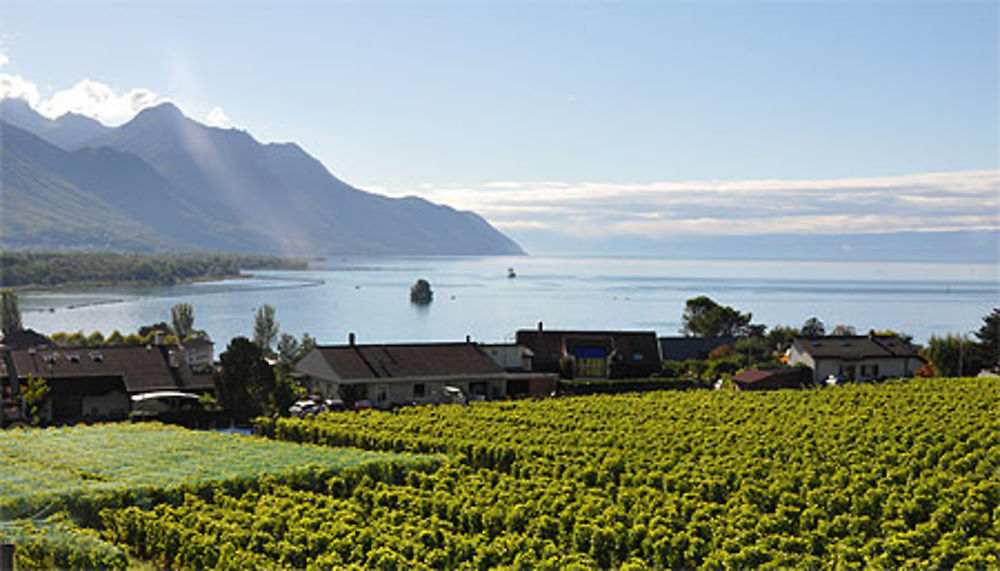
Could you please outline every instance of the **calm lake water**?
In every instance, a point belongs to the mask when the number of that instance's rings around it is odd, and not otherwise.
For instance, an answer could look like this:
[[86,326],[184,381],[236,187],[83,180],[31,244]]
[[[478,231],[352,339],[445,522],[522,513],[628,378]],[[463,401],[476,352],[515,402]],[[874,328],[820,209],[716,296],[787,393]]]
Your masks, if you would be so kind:
[[[90,330],[131,332],[146,324],[169,319],[171,305],[183,301],[194,304],[196,327],[206,330],[223,347],[231,337],[251,334],[253,308],[267,302],[275,307],[281,330],[298,335],[306,331],[324,343],[344,343],[349,332],[356,332],[359,342],[462,340],[467,334],[484,343],[511,340],[517,329],[535,327],[540,320],[551,329],[652,329],[663,335],[677,335],[685,300],[701,294],[754,315],[754,322],[800,326],[809,316],[818,316],[830,329],[839,322],[856,326],[859,332],[889,328],[909,333],[922,343],[934,334],[977,330],[983,316],[1000,304],[1000,265],[902,262],[704,261],[639,258],[555,257],[437,257],[433,258],[332,258],[313,265],[309,271],[259,271],[243,279],[162,287],[115,287],[62,289],[21,294],[24,325],[45,332]],[[419,278],[430,280],[436,300],[426,308],[409,303],[409,287]],[[518,277],[509,280],[507,268],[514,267]]]

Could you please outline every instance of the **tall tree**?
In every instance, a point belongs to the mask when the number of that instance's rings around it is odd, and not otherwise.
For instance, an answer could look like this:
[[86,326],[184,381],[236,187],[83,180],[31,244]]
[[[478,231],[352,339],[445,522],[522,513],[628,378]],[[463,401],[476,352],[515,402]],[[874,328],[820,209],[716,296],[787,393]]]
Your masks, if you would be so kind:
[[831,336],[853,336],[857,335],[857,331],[855,327],[851,325],[841,324],[837,324],[831,332]]
[[815,316],[807,319],[804,323],[800,331],[802,336],[812,338],[823,337],[825,334],[825,327],[821,320]]
[[257,345],[261,350],[268,354],[272,353],[272,348],[277,338],[279,330],[278,325],[275,319],[275,309],[266,303],[256,309],[254,317],[253,336],[253,343]]
[[235,337],[229,344],[226,349],[220,356],[220,366],[214,377],[220,405],[228,412],[232,421],[240,424],[245,423],[254,416],[276,412],[276,382],[274,372],[265,359],[261,348],[244,337]]
[[186,302],[182,302],[174,305],[171,310],[172,323],[174,332],[181,340],[187,339],[193,333],[194,315],[194,310],[192,305]]
[[938,373],[943,376],[964,376],[977,374],[984,365],[978,345],[963,335],[948,334],[943,337],[932,336],[921,355],[933,364]]
[[1000,308],[995,308],[992,312],[983,318],[983,324],[975,334],[979,341],[979,352],[984,365],[988,367],[997,367],[1000,363]]
[[772,351],[783,351],[787,349],[795,338],[800,335],[800,330],[793,326],[778,325],[768,331],[765,338],[769,346]]
[[299,344],[299,351],[298,358],[303,357],[311,351],[317,346],[317,340],[307,333],[303,333],[301,340]]
[[744,337],[749,335],[751,331],[761,329],[750,325],[752,313],[742,313],[732,307],[720,305],[706,296],[700,296],[686,301],[685,308],[682,318],[682,327],[681,332],[688,336],[701,337],[721,337],[725,336]]
[[15,332],[19,331],[23,328],[17,293],[10,289],[4,289],[0,291],[0,329],[5,337]]
[[277,350],[279,362],[286,367],[291,367],[298,358],[300,345],[298,340],[291,333],[281,333],[277,345]]

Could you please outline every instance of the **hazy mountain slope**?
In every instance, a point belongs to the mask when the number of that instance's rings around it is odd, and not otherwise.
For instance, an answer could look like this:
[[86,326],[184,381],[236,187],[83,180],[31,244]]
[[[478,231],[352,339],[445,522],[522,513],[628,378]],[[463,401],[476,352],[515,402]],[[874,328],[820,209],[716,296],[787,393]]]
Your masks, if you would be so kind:
[[[159,238],[145,247],[156,249],[169,249],[176,248],[239,249],[243,244],[233,233],[233,228],[217,222],[180,198],[168,182],[154,169],[137,157],[105,147],[67,152],[24,131],[7,125],[4,132],[3,147],[42,172],[47,172],[100,200],[103,208],[121,215],[138,225],[144,235],[154,235]],[[91,219],[82,215],[76,222],[83,225]],[[15,202],[10,205],[16,211],[20,204]],[[57,200],[52,206],[60,205]]]
[[93,249],[116,248],[143,251],[160,247],[177,247],[170,239],[121,213],[112,205],[75,184],[50,166],[54,159],[65,152],[25,131],[0,122],[0,246],[7,249],[27,248],[42,249],[82,248]]
[[66,114],[54,120],[46,118],[33,111],[25,101],[18,99],[0,99],[0,120],[38,136],[55,145],[65,149],[71,149],[82,145],[107,133],[111,129],[90,118],[71,113]]
[[477,216],[417,199],[392,199],[357,190],[330,174],[322,164],[294,144],[260,144],[243,130],[209,128],[185,117],[172,104],[165,104],[140,112],[133,120],[89,143],[135,154],[154,167],[171,184],[179,198],[223,223],[239,228],[238,232],[259,250],[285,253],[474,254],[512,254],[523,253],[515,243]]

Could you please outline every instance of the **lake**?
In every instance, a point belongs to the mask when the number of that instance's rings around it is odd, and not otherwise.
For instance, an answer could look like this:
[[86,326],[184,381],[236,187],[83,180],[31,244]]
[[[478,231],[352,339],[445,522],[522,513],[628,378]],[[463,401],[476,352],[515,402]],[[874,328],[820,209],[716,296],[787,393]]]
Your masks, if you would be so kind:
[[[949,263],[678,260],[629,257],[533,257],[331,258],[313,264],[308,271],[255,271],[243,279],[166,286],[65,288],[21,293],[24,325],[43,332],[70,331],[134,332],[139,326],[170,319],[170,306],[185,300],[195,307],[195,327],[207,330],[218,345],[217,352],[235,335],[250,335],[254,308],[265,302],[274,306],[281,329],[297,336],[306,331],[323,343],[345,343],[349,332],[356,333],[360,342],[463,340],[467,334],[482,342],[510,341],[518,329],[536,327],[540,320],[550,329],[652,329],[662,335],[678,335],[685,300],[703,294],[754,316],[754,322],[800,326],[810,316],[818,316],[831,330],[835,324],[852,324],[862,333],[872,328],[904,331],[923,343],[933,334],[976,331],[987,313],[1000,304],[1000,265]],[[430,306],[415,306],[409,302],[409,287],[420,277],[430,281],[436,298]],[[506,277],[509,266],[515,269],[517,278]]]

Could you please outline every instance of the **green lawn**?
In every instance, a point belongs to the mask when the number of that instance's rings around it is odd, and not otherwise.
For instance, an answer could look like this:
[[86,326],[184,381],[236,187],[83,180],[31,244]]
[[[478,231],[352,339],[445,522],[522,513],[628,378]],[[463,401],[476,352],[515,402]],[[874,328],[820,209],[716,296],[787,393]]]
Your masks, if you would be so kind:
[[0,519],[23,516],[23,509],[83,496],[91,497],[107,492],[167,489],[190,489],[218,482],[239,482],[267,476],[289,476],[336,472],[353,466],[394,460],[407,462],[417,459],[413,456],[287,443],[254,437],[195,431],[164,425],[143,423],[0,431]]

